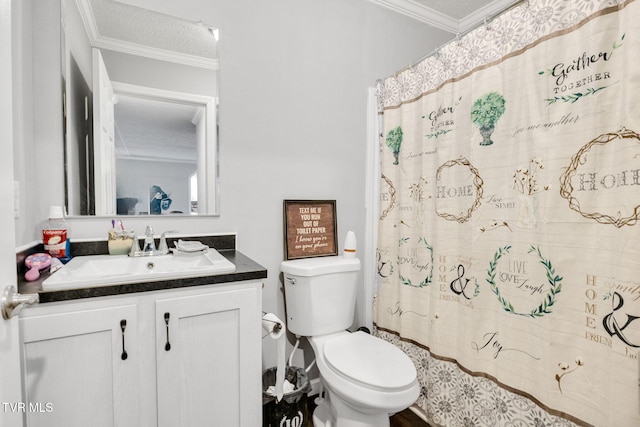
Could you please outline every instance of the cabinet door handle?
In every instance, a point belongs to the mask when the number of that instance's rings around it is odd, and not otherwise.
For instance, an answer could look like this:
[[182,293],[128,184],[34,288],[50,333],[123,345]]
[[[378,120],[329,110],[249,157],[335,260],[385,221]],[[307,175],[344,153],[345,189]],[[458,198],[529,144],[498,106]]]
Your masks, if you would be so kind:
[[164,319],[166,327],[166,338],[165,351],[170,351],[171,347],[171,345],[169,339],[169,326],[170,314],[171,313],[168,312],[164,313]]
[[125,335],[126,323],[127,323],[125,319],[122,319],[120,322],[121,331],[122,335],[122,350],[121,359],[125,361],[128,357],[128,355],[125,349]]

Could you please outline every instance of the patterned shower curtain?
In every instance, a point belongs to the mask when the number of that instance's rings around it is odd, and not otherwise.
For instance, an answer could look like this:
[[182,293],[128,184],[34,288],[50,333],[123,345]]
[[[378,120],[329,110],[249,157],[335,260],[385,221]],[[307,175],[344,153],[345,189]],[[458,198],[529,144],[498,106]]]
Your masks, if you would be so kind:
[[447,45],[426,60],[378,83],[378,101],[384,125],[381,135],[381,179],[378,254],[378,291],[374,304],[375,333],[403,348],[415,363],[422,391],[417,403],[431,424],[446,426],[640,426],[640,404],[638,358],[640,343],[640,110],[640,2],[631,0],[528,0]]

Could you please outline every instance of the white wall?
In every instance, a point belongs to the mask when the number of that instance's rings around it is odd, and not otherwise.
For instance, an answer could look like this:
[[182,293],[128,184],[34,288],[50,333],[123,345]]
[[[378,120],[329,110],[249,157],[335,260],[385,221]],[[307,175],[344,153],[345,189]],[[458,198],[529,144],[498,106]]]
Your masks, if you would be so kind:
[[[263,308],[284,318],[284,305],[278,266],[283,258],[282,201],[286,199],[336,199],[340,251],[344,234],[353,229],[362,245],[365,231],[365,162],[367,89],[379,78],[383,78],[443,44],[451,35],[362,0],[274,0],[269,2],[242,0],[129,0],[135,4],[220,27],[220,122],[221,196],[220,217],[130,219],[127,225],[142,233],[146,224],[152,224],[157,231],[176,229],[186,233],[238,232],[237,249],[269,269],[268,278],[264,281]],[[31,191],[38,185],[41,194],[51,188],[52,197],[38,197],[34,191],[28,192],[38,221],[45,219],[48,204],[61,204],[60,179],[31,182]],[[103,237],[111,223],[108,219],[87,218],[72,220],[74,238]],[[264,367],[275,364],[275,347],[264,339]],[[17,243],[29,241],[28,233],[20,233]]]
[[[22,244],[25,240],[25,236],[33,235],[31,229],[36,217],[33,212],[28,216],[26,212],[27,206],[24,194],[28,186],[29,190],[33,190],[34,179],[32,175],[33,167],[26,169],[26,156],[34,156],[34,127],[33,123],[34,109],[32,92],[33,68],[31,59],[33,54],[32,43],[32,25],[23,22],[22,16],[31,16],[31,2],[15,2],[11,5],[12,13],[12,64],[13,75],[12,88],[13,92],[14,146],[13,154],[14,172],[14,179],[18,184],[18,196],[21,200],[15,206],[21,218],[16,221],[15,233],[17,245]],[[13,183],[3,183],[3,185],[13,185]],[[62,144],[61,138],[58,143]]]
[[[63,153],[63,140],[62,91],[60,43],[60,6],[57,0],[27,0],[13,3],[16,7],[12,12],[14,60],[14,96],[16,100],[14,107],[14,171],[15,179],[19,184],[19,200],[17,204],[20,216],[16,221],[16,244],[21,245],[31,241],[36,237],[36,224],[44,220],[48,212],[48,208],[39,209],[39,201],[49,204],[62,204],[64,199],[62,159]],[[47,68],[37,65],[46,62]],[[32,7],[38,1],[38,7]]]

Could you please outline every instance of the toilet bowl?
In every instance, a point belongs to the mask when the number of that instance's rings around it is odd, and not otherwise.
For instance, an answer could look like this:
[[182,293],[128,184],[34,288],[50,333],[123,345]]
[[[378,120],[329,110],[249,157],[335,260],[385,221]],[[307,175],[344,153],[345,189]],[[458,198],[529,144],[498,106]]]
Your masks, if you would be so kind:
[[313,417],[315,427],[389,427],[389,414],[403,410],[413,404],[419,395],[419,387],[416,376],[416,370],[408,356],[399,348],[381,339],[362,332],[351,333],[346,331],[352,324],[354,317],[360,261],[353,256],[330,256],[284,261],[281,265],[285,288],[285,299],[287,314],[287,328],[290,332],[307,338],[314,352],[323,390]]
[[318,414],[314,414],[314,426],[354,427],[359,426],[389,426],[389,415],[402,410],[413,404],[419,395],[419,386],[414,365],[402,350],[383,340],[362,332],[340,332],[338,333],[308,338],[316,357],[316,362],[325,391],[328,406],[334,410],[327,411],[320,402]]

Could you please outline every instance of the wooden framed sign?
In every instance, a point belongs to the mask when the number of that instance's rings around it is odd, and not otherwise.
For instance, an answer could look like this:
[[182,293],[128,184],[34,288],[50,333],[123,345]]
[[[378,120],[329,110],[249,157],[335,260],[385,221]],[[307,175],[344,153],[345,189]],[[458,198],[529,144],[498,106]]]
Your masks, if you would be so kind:
[[337,241],[336,204],[335,200],[316,201],[308,200],[284,200],[284,228],[285,256],[287,260],[312,257],[338,255]]

